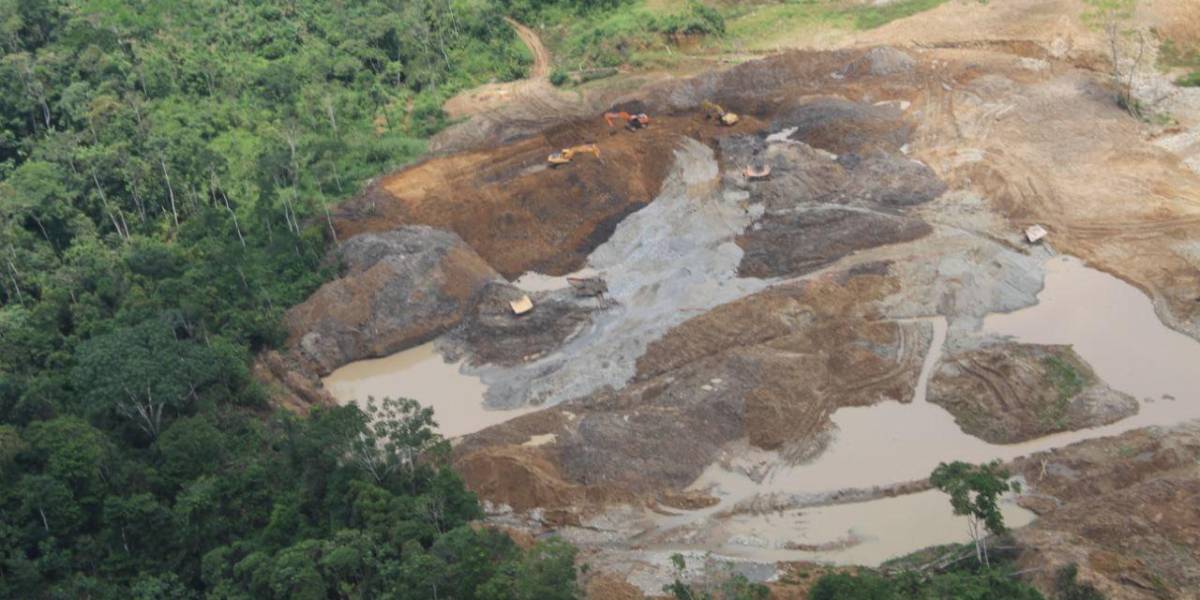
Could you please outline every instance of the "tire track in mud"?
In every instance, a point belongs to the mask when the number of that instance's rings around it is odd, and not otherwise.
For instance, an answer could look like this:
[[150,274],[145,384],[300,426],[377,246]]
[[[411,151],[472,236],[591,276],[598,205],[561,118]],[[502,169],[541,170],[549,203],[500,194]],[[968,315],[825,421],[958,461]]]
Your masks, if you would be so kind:
[[880,387],[898,380],[910,371],[913,359],[917,354],[911,346],[908,330],[910,324],[905,322],[897,322],[897,355],[892,368],[877,376],[854,384],[836,391],[840,395],[849,395],[873,388]]
[[1067,232],[1092,237],[1098,237],[1143,238],[1156,237],[1160,234],[1200,226],[1200,216],[1194,216],[1151,221],[1087,221],[1067,222],[1063,224]]

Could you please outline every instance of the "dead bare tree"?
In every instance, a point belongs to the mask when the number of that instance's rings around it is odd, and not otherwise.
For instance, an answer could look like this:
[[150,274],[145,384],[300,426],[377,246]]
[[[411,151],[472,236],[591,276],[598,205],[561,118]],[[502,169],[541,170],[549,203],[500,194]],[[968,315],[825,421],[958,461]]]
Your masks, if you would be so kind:
[[1144,30],[1129,27],[1129,22],[1136,10],[1136,0],[1089,0],[1094,8],[1085,18],[1103,26],[1109,48],[1112,82],[1117,94],[1117,104],[1135,118],[1145,118],[1149,109],[1163,101],[1169,93],[1146,104],[1136,97],[1134,87],[1143,68],[1148,46],[1152,42]]

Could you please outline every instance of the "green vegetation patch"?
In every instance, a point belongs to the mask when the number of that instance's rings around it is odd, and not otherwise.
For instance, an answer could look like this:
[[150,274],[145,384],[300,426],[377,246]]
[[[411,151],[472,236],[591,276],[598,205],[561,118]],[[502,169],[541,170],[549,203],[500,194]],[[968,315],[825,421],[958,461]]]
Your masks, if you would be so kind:
[[1044,358],[1042,362],[1044,368],[1047,381],[1057,392],[1060,399],[1065,401],[1070,399],[1082,392],[1087,383],[1087,378],[1070,360],[1058,355],[1051,355]]
[[855,27],[861,30],[877,28],[893,21],[935,8],[949,0],[896,0],[879,6],[869,2],[856,8],[846,9],[852,15]]
[[614,67],[629,63],[638,63],[641,53],[667,48],[689,38],[724,35],[726,28],[725,17],[717,10],[701,2],[694,0],[683,5],[654,9],[640,5],[607,12],[595,12],[562,21],[560,38],[555,45],[556,60],[570,69],[586,69],[598,67]]
[[1041,408],[1038,412],[1038,420],[1045,430],[1062,429],[1067,425],[1066,420],[1070,400],[1082,392],[1087,383],[1087,377],[1068,359],[1060,355],[1051,355],[1043,358],[1042,362],[1046,384],[1052,387],[1056,394],[1053,402]]
[[1193,46],[1189,47],[1178,44],[1173,39],[1164,39],[1160,47],[1158,63],[1160,67],[1165,69],[1176,68],[1182,68],[1190,71],[1176,80],[1177,85],[1188,87],[1200,87],[1200,47]]

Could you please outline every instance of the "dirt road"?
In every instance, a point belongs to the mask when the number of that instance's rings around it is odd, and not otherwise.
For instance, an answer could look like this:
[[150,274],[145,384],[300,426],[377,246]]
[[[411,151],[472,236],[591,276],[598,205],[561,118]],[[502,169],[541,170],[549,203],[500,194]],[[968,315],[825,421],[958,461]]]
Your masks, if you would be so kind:
[[504,119],[514,113],[519,114],[527,107],[536,107],[543,112],[552,113],[559,109],[563,99],[557,89],[548,82],[552,62],[550,54],[535,31],[507,16],[506,21],[529,50],[533,57],[533,63],[526,78],[507,82],[490,83],[462,92],[446,102],[442,108],[452,120],[474,116],[482,118]]
[[527,79],[537,80],[547,77],[550,71],[550,55],[537,34],[533,30],[509,17],[505,17],[505,21],[514,28],[517,35],[530,51],[534,58],[534,62]]

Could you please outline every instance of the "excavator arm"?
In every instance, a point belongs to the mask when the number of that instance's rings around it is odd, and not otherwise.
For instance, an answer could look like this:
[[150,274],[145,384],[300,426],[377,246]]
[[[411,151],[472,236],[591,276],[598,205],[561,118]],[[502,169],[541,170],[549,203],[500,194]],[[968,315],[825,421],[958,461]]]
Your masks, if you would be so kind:
[[600,157],[600,152],[597,144],[585,144],[567,148],[565,148],[558,152],[548,156],[547,161],[553,166],[571,162],[575,155],[581,153],[589,153],[598,158]]
[[633,114],[623,111],[617,112],[605,112],[604,117],[609,127],[615,127],[616,121],[620,121],[624,123],[626,127],[632,130],[647,126],[650,122],[650,118],[644,113]]

